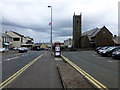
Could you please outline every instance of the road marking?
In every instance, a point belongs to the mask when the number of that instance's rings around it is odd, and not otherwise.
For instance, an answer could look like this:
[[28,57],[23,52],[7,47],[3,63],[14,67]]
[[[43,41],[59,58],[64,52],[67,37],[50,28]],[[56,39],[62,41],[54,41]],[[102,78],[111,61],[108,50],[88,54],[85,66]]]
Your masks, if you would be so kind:
[[63,60],[60,58],[55,58],[56,61]]
[[108,62],[112,62],[114,61],[108,60]]
[[41,55],[39,56],[26,65],[14,74],[7,79],[3,82],[0,84],[0,89],[4,88],[6,86],[10,83],[16,78],[24,71],[33,64],[40,59],[43,55]]
[[15,57],[9,58],[8,59],[4,59],[4,61],[7,61],[19,58],[19,56]]
[[97,55],[93,54],[91,55],[95,56]]
[[21,56],[27,56],[28,54],[24,55]]
[[13,55],[20,55],[20,53],[16,54]]
[[80,73],[84,76],[92,83],[98,88],[102,90],[109,90],[106,86],[101,83],[91,76],[79,67],[71,61],[62,55],[60,56],[73,67]]

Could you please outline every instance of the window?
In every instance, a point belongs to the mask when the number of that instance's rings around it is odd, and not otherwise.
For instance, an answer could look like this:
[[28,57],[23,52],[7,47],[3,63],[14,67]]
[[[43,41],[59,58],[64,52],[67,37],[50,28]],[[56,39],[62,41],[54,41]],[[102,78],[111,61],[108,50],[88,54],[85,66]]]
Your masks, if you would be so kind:
[[20,38],[13,38],[13,41],[20,41]]
[[77,22],[78,23],[79,23],[78,19]]

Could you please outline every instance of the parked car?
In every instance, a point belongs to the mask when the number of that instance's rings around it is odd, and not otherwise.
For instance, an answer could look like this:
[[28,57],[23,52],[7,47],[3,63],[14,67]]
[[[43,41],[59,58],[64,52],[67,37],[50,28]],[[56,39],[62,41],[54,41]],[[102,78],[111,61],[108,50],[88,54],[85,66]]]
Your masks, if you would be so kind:
[[112,54],[115,50],[116,51],[120,49],[120,47],[111,47],[107,49],[102,52],[101,53],[102,56],[112,56]]
[[27,52],[28,50],[28,48],[23,47],[19,47],[21,48],[18,48],[18,51],[21,53]]
[[0,52],[8,52],[10,50],[7,48],[0,48]]
[[105,50],[111,47],[107,46],[104,46],[106,47],[102,47],[96,52],[100,54]]
[[104,47],[97,47],[95,50],[96,52],[102,48]]
[[115,50],[112,54],[112,57],[115,59],[120,59],[120,49],[116,51]]
[[26,53],[28,50],[28,48],[24,47],[22,47]]
[[18,48],[16,47],[11,48],[14,50],[18,50]]

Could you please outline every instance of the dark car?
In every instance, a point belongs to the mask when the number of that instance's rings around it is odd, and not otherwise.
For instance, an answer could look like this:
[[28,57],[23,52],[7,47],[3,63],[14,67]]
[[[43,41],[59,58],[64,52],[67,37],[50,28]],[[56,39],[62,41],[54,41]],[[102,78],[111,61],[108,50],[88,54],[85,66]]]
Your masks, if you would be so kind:
[[112,57],[115,59],[119,59],[120,61],[120,49],[112,53]]
[[120,49],[120,47],[109,47],[109,48],[105,50],[100,54],[103,56],[112,56],[112,52],[114,52]]

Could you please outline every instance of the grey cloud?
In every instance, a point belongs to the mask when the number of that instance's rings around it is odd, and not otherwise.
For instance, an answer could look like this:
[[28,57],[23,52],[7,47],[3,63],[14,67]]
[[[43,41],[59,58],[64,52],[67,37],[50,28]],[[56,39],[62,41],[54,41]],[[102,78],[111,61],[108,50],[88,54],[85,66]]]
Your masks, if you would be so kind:
[[[63,40],[70,36],[72,36],[72,23],[73,13],[77,11],[78,12],[82,12],[82,31],[85,31],[96,27],[100,27],[104,25],[106,25],[115,35],[117,31],[114,30],[118,30],[116,24],[117,26],[116,19],[116,14],[117,12],[113,9],[115,8],[116,10],[116,5],[114,0],[112,1],[106,0],[102,1],[104,0],[95,1],[97,0],[88,1],[90,0],[56,0],[52,1],[46,0],[45,1],[35,2],[33,3],[29,2],[25,2],[19,3],[21,2],[14,3],[16,2],[8,3],[3,3],[5,4],[0,3],[0,8],[4,8],[5,9],[1,9],[0,12],[3,13],[2,23],[3,27],[2,31],[3,30],[4,31],[7,29],[12,29],[23,34],[26,34],[27,36],[27,31],[31,37],[32,37],[37,41],[41,40],[48,41],[49,41],[50,35],[50,27],[48,24],[50,21],[50,8],[46,7],[49,5],[52,5],[53,7],[53,36],[61,38],[61,40]],[[29,30],[27,29],[31,29],[31,31]],[[104,4],[107,3],[109,4]]]

